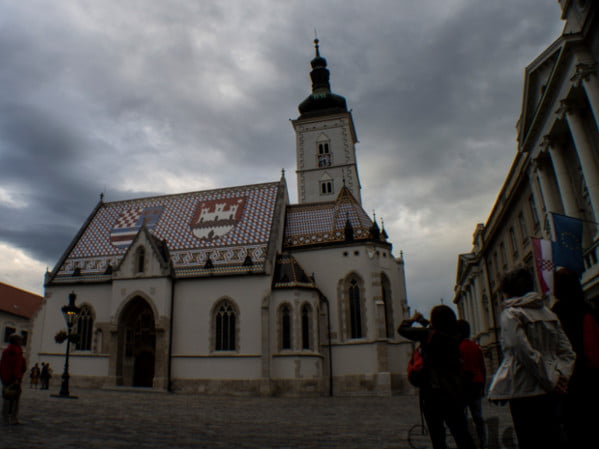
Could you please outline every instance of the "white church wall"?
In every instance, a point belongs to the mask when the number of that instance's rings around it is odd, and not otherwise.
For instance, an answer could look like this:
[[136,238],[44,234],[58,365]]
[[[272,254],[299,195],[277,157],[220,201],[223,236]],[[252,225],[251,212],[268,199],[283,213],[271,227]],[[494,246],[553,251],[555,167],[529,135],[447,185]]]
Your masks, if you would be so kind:
[[111,318],[110,309],[110,284],[82,284],[78,285],[47,287],[42,308],[35,318],[32,339],[32,354],[65,354],[65,343],[59,344],[55,342],[54,337],[60,330],[66,330],[66,323],[60,308],[69,303],[68,296],[73,291],[77,296],[75,304],[79,306],[86,304],[92,307],[95,315],[95,321],[107,321]]
[[[79,352],[74,352],[69,358],[69,371],[71,374],[75,373],[78,377],[85,376],[95,377],[100,376],[105,376],[108,371],[109,365],[109,359],[107,355],[102,355],[98,356]],[[55,374],[59,374],[56,371],[57,366],[55,368]]]
[[112,289],[110,305],[110,313],[111,321],[118,320],[122,308],[132,299],[139,296],[146,300],[150,305],[157,316],[153,317],[157,321],[162,318],[170,315],[170,308],[171,284],[169,279],[165,278],[140,278],[135,279],[115,280],[112,284]]
[[204,380],[208,379],[243,380],[259,380],[261,377],[261,357],[257,353],[252,356],[241,357],[222,355],[218,355],[203,357],[189,357],[174,356],[173,360],[172,373],[174,379],[197,379]]
[[367,333],[364,337],[371,340],[377,336],[374,331],[377,327],[376,320],[375,298],[381,297],[380,273],[386,273],[390,281],[393,306],[395,327],[399,324],[400,318],[401,300],[405,301],[405,294],[397,263],[391,256],[388,249],[382,246],[358,244],[343,247],[325,248],[319,250],[301,251],[295,251],[293,254],[308,274],[314,273],[317,284],[331,304],[331,323],[334,336],[333,341],[339,341],[342,337],[341,328],[343,318],[339,316],[339,308],[336,304],[339,300],[339,283],[352,273],[356,273],[364,282],[366,323]]
[[310,379],[319,378],[323,375],[322,370],[322,358],[319,356],[304,356],[300,354],[290,354],[288,355],[277,355],[273,358],[271,376],[274,379]]
[[238,331],[236,335],[238,341],[236,353],[245,355],[260,354],[262,350],[261,343],[261,306],[264,298],[270,290],[270,284],[271,280],[269,276],[245,276],[243,277],[224,277],[211,279],[189,280],[181,280],[176,283],[175,290],[173,354],[182,356],[205,355],[213,353],[213,310],[219,301],[226,298],[230,300],[237,309],[236,324]]
[[333,364],[334,362],[334,376],[373,374],[378,371],[377,364],[377,354],[373,344],[364,344],[354,343],[352,344],[334,346]]

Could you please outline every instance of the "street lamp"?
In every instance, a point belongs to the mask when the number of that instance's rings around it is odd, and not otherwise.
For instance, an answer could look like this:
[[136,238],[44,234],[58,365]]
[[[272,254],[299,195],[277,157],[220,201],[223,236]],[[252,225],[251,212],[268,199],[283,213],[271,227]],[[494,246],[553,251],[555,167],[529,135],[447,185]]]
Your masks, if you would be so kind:
[[75,305],[76,294],[73,292],[69,294],[69,303],[61,308],[67,327],[67,340],[65,361],[64,370],[62,377],[62,382],[60,391],[58,397],[76,398],[74,396],[70,396],[69,389],[69,360],[70,344],[72,329],[78,320],[81,309]]

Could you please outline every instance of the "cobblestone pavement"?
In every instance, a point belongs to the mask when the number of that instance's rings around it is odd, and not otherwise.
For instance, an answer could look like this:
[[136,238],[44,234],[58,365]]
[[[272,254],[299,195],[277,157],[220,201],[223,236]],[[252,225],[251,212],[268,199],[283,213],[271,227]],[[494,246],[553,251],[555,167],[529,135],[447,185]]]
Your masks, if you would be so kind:
[[[224,448],[247,449],[314,449],[318,448],[371,449],[377,448],[392,449],[410,448],[407,431],[420,421],[417,399],[414,395],[402,395],[384,398],[376,397],[272,398],[240,397],[220,397],[161,393],[144,390],[138,391],[78,390],[70,391],[79,399],[67,399],[50,397],[59,390],[55,387],[49,391],[25,389],[21,401],[20,418],[24,425],[0,427],[0,449],[118,449],[123,448],[148,449]],[[510,417],[507,408],[484,404],[490,435],[490,448],[513,448],[513,440]]]

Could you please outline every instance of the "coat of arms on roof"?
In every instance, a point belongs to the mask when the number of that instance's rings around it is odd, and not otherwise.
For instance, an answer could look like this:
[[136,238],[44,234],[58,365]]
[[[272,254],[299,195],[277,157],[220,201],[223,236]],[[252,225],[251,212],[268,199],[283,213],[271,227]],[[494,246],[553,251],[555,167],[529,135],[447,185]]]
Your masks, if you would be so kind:
[[232,198],[226,198],[203,201],[198,204],[197,208],[190,224],[193,234],[198,238],[202,240],[211,240],[224,235],[231,231],[240,221],[246,202],[246,197],[236,197]]
[[121,212],[112,229],[110,235],[110,240],[113,245],[120,248],[126,247],[131,244],[140,229],[144,224],[149,230],[155,226],[159,219],[163,210],[163,206],[156,206],[154,207],[148,207],[132,208]]

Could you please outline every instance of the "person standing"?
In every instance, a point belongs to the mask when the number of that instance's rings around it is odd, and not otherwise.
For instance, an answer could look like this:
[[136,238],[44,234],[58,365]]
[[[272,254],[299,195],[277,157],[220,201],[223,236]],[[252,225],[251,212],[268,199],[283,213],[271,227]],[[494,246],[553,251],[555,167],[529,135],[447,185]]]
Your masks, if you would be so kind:
[[40,369],[38,363],[37,363],[31,368],[30,375],[30,388],[34,388],[37,389],[39,383],[40,377]]
[[22,341],[21,337],[16,334],[12,334],[9,338],[9,344],[2,354],[0,361],[0,378],[3,388],[3,406],[2,410],[3,424],[8,425],[20,424],[18,418],[19,399],[20,399],[22,379],[26,369],[25,361],[21,347]]
[[534,282],[531,272],[523,267],[504,274],[500,287],[505,297],[500,318],[501,340],[503,358],[493,378],[488,395],[489,399],[496,403],[508,402],[516,435],[520,449],[548,449],[560,447],[561,437],[561,424],[559,416],[560,395],[566,394],[569,379],[572,374],[576,357],[568,339],[561,326],[558,318],[545,304],[544,298],[534,291]]
[[41,384],[41,389],[49,389],[49,383],[51,376],[51,372],[50,368],[49,363],[42,362],[42,367],[40,376]]
[[466,320],[460,319],[457,322],[458,333],[461,339],[460,346],[459,345],[462,363],[462,374],[464,382],[464,393],[466,406],[465,413],[469,410],[476,429],[479,443],[481,449],[486,449],[488,445],[486,426],[483,415],[482,406],[482,398],[484,397],[486,377],[486,367],[483,353],[481,348],[477,343],[470,339],[471,331],[470,325]]
[[564,427],[570,447],[575,448],[586,447],[590,441],[596,440],[596,433],[594,427],[599,421],[599,344],[599,322],[597,318],[597,312],[585,301],[582,287],[577,273],[569,269],[561,268],[556,271],[554,278],[554,296],[556,301],[551,309],[558,317],[576,355],[576,360],[573,373],[568,385],[568,392],[563,401],[563,411]]
[[[420,313],[415,313],[413,317],[402,322],[398,329],[400,335],[411,340],[420,342],[425,369],[425,379],[420,387],[419,391],[423,412],[429,431],[433,449],[447,449],[445,424],[448,427],[459,449],[476,449],[469,431],[464,408],[465,404],[463,395],[459,347],[460,341],[457,329],[455,312],[449,307],[442,304],[433,308],[430,315],[430,324]],[[425,327],[412,327],[415,322],[421,323]]]

